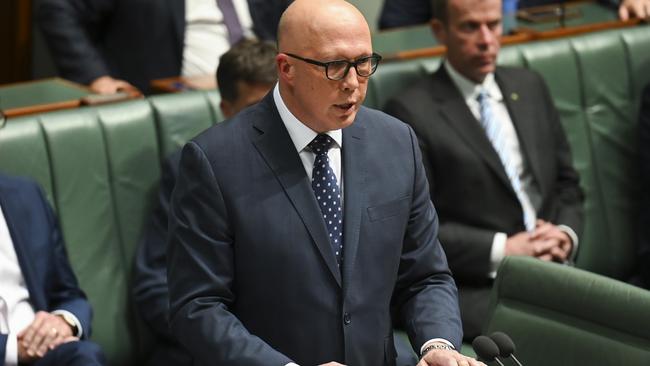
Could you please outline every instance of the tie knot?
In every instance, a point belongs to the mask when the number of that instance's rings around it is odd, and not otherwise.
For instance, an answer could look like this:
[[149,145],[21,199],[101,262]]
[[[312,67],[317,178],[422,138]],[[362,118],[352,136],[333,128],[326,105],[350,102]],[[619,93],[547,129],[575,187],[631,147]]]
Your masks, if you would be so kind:
[[308,145],[313,152],[317,155],[326,154],[331,147],[334,143],[334,141],[329,135],[325,134],[318,134]]
[[485,88],[481,88],[476,98],[479,103],[483,103],[487,101],[489,99],[489,95],[486,89]]

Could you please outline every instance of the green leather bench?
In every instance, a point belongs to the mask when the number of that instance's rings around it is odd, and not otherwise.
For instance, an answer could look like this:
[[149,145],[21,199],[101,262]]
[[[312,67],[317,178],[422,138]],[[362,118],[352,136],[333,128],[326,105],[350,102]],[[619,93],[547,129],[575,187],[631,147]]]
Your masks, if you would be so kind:
[[204,93],[196,92],[161,96],[92,108],[84,108],[10,119],[0,131],[0,170],[8,173],[33,177],[43,186],[50,201],[57,211],[73,267],[94,309],[93,339],[103,347],[112,365],[137,365],[146,351],[147,330],[136,318],[130,299],[130,282],[133,256],[144,223],[155,202],[160,171],[160,161],[194,135],[222,118],[218,107],[219,97],[217,92]]
[[486,335],[496,331],[503,331],[510,335],[516,345],[516,357],[526,366],[541,366],[545,365],[566,366],[586,365],[613,366],[623,365],[634,366],[650,365],[650,292],[591,272],[523,257],[512,257],[504,259],[495,283],[491,301],[492,316],[487,325]]
[[[181,94],[167,95],[97,107],[89,107],[10,119],[0,130],[0,169],[8,173],[33,177],[43,186],[59,217],[73,267],[95,310],[93,339],[102,345],[113,365],[139,365],[147,351],[148,331],[138,319],[131,304],[129,288],[133,255],[145,220],[154,204],[160,172],[160,161],[194,135],[220,120],[218,93],[189,92]],[[505,48],[501,62],[534,68],[545,75],[563,118],[587,195],[587,230],[583,236],[578,266],[616,277],[625,276],[633,258],[634,195],[637,190],[634,168],[636,149],[634,135],[638,95],[641,88],[650,78],[650,27],[645,26],[569,39],[529,44]],[[438,58],[382,65],[370,81],[367,105],[379,106],[411,80],[437,68]]]
[[[595,33],[576,37],[508,46],[501,50],[499,64],[521,66],[536,70],[545,78],[560,114],[571,146],[575,165],[581,176],[581,184],[586,194],[585,211],[585,228],[581,238],[577,263],[578,267],[615,278],[624,279],[630,275],[635,257],[636,216],[639,187],[636,169],[637,149],[636,129],[640,93],[644,85],[650,81],[650,25]],[[388,99],[418,79],[437,69],[440,63],[440,58],[425,58],[382,64],[370,80],[366,105],[381,109]]]

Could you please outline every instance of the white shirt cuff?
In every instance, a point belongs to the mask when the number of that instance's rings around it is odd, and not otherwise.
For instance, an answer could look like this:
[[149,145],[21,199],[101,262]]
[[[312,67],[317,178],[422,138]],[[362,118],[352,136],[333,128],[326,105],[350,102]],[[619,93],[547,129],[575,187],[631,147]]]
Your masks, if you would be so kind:
[[425,348],[434,343],[443,343],[455,349],[455,348],[452,343],[445,339],[441,338],[434,338],[424,343],[420,349],[420,355],[418,356],[421,356]]
[[300,366],[292,362],[285,365],[286,366]]
[[72,335],[78,338],[81,338],[83,334],[83,329],[80,322],[76,316],[67,310],[59,309],[57,310],[52,311],[52,314],[56,315],[60,315],[65,314],[71,318],[75,324],[77,329],[77,334]]
[[18,350],[17,335],[15,334],[9,333],[7,339],[6,345],[4,365],[7,366],[18,366]]
[[505,256],[505,249],[507,238],[507,234],[499,232],[494,235],[490,255],[490,271],[488,274],[488,278],[495,278],[497,270],[500,264]]
[[572,247],[571,252],[568,257],[568,262],[573,263],[575,259],[575,255],[576,256],[579,243],[579,239],[577,235],[574,230],[570,227],[565,225],[557,225],[557,228],[562,231],[566,233],[570,238],[572,242]]

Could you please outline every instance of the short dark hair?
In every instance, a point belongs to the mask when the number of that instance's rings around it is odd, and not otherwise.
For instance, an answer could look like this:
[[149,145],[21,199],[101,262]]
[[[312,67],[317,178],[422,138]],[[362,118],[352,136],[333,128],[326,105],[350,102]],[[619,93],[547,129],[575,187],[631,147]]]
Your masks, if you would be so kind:
[[431,0],[432,18],[439,20],[442,24],[447,24],[448,18],[448,0]]
[[278,79],[275,61],[277,50],[274,44],[270,42],[247,39],[243,40],[234,45],[225,53],[221,57],[216,73],[217,85],[222,99],[233,102],[239,97],[238,92],[237,83],[241,81],[252,84],[274,84]]

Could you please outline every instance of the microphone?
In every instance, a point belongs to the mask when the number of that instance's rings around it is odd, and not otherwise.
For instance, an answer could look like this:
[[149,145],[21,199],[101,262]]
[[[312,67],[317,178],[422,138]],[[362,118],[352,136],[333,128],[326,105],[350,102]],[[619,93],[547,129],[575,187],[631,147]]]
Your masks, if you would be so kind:
[[477,337],[472,341],[472,346],[474,350],[481,359],[489,362],[493,361],[497,362],[500,366],[506,366],[498,359],[499,353],[499,349],[495,342],[490,338],[486,336],[482,335]]
[[513,361],[519,366],[523,366],[514,355],[515,349],[515,344],[509,336],[503,332],[493,332],[489,338],[494,341],[497,346],[499,350],[500,356],[504,358],[512,357]]

